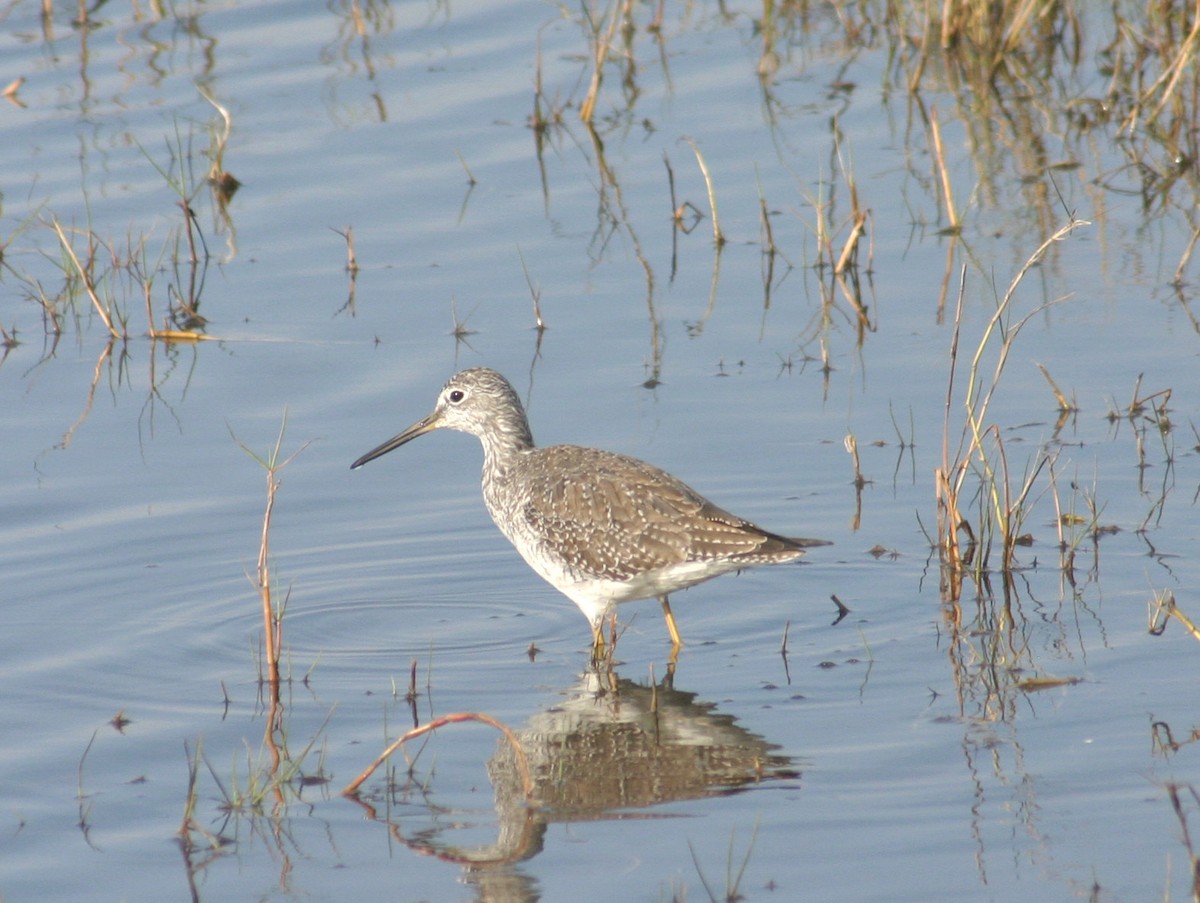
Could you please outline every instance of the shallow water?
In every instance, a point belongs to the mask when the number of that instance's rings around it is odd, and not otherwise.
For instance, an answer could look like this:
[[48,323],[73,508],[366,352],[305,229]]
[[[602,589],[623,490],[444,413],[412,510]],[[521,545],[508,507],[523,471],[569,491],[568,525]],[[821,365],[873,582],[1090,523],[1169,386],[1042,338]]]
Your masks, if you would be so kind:
[[[502,2],[456,7],[217,3],[168,10],[99,6],[82,29],[65,7],[44,23],[38,4],[12,3],[0,21],[0,81],[25,76],[15,102],[1,103],[0,326],[20,339],[0,363],[0,568],[5,619],[0,658],[9,729],[0,733],[0,895],[7,901],[101,899],[703,899],[737,890],[748,899],[1187,899],[1191,863],[1170,790],[1195,819],[1195,640],[1174,618],[1160,637],[1148,632],[1147,604],[1167,590],[1195,617],[1197,341],[1192,264],[1171,284],[1193,229],[1195,166],[1172,169],[1168,146],[1073,129],[1055,98],[1096,96],[1095,55],[1112,26],[1094,9],[1082,18],[1090,64],[1029,89],[1003,108],[1044,124],[1010,122],[963,84],[907,95],[882,37],[848,41],[830,10],[779,12],[778,71],[763,89],[761,6],[666,9],[657,44],[651,8],[634,7],[634,43],[607,67],[592,140],[576,113],[590,78],[588,31],[573,8]],[[833,539],[800,564],[725,576],[672,599],[686,644],[666,689],[666,633],[654,601],[625,605],[615,675],[589,673],[587,624],[567,600],[532,574],[490,523],[478,492],[479,448],[461,434],[434,434],[352,474],[349,462],[427,412],[450,372],[481,364],[506,372],[527,402],[537,440],[602,446],[653,460],[730,509],[782,532]],[[931,548],[958,267],[967,266],[952,441],[957,442],[967,365],[999,294],[1070,209],[1091,223],[1052,248],[1021,284],[1010,325],[1025,317],[990,410],[1017,486],[1044,449],[1058,454],[1034,481],[1017,568],[951,596]],[[267,455],[286,414],[285,457],[270,536],[276,599],[286,598],[282,740],[301,775],[256,802],[241,799],[271,772],[258,660],[263,621],[253,582],[266,494],[265,472],[237,444]],[[447,726],[352,801],[337,792],[415,717],[420,723],[459,710],[488,713],[516,731],[534,766],[537,809],[521,806],[506,745],[488,726]],[[173,178],[185,181],[210,255],[198,306],[214,342],[151,342],[141,282],[110,260],[140,258],[158,328],[191,279]],[[838,152],[870,217],[858,268],[870,330],[822,268],[815,200],[825,201],[837,257],[851,207]],[[72,232],[78,254],[98,235],[98,290],[129,327],[113,345],[83,292],[61,302],[57,342],[37,298],[60,292],[66,267],[51,220]],[[936,105],[963,230],[949,239],[924,121]],[[222,214],[203,182],[224,122],[201,88],[231,116],[221,164],[244,184]],[[715,253],[705,187],[689,137],[710,169],[727,243]],[[665,154],[682,202],[705,214],[688,234],[674,229]],[[1075,569],[1060,567],[1058,520],[1078,512]],[[1062,423],[1039,362],[1080,409]],[[198,748],[193,829],[178,843]],[[759,196],[770,210],[776,257],[765,256]],[[856,436],[865,484],[856,490],[846,434]],[[545,133],[529,128],[540,76]],[[346,273],[347,226],[361,269]],[[530,282],[548,329],[536,331]],[[416,662],[416,707],[404,697]]]

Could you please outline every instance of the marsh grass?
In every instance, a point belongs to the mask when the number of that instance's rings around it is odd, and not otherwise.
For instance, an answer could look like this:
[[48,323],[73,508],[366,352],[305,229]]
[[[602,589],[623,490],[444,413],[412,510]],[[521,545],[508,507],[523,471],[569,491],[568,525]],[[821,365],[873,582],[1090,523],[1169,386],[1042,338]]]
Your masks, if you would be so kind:
[[[228,774],[223,778],[204,753],[203,738],[197,739],[194,750],[184,743],[188,768],[182,818],[176,834],[187,865],[189,879],[193,879],[226,849],[236,847],[241,834],[238,826],[244,821],[252,833],[271,844],[283,863],[288,864],[292,855],[286,822],[290,805],[302,800],[305,788],[327,785],[324,736],[328,717],[299,753],[294,755],[288,751],[286,730],[271,731],[257,753],[246,746],[244,752],[233,754]],[[202,820],[201,771],[202,765],[217,790],[215,828],[207,827]],[[316,750],[316,765],[305,766]]]
[[241,756],[232,756],[228,780],[223,780],[206,758],[204,763],[221,794],[220,810],[231,814],[258,815],[267,814],[270,806],[281,805],[300,799],[302,788],[327,783],[324,745],[318,750],[315,768],[306,772],[305,763],[323,737],[326,725],[324,724],[297,755],[280,756],[278,747],[266,744],[256,753],[247,747]]
[[[82,225],[43,205],[19,224],[0,248],[0,265],[24,287],[25,294],[41,309],[43,333],[51,340],[48,356],[71,324],[81,336],[89,330],[88,309],[103,328],[109,345],[101,354],[100,364],[112,356],[112,342],[133,340],[133,308],[144,305],[148,338],[163,343],[195,342],[211,338],[201,331],[208,321],[199,312],[211,254],[195,208],[198,196],[208,188],[217,230],[228,233],[231,258],[236,252],[235,232],[227,204],[241,183],[224,168],[225,148],[232,130],[232,120],[227,110],[201,87],[200,93],[216,110],[220,119],[207,126],[208,143],[201,151],[190,128],[186,133],[177,125],[165,141],[161,159],[134,138],[132,143],[174,196],[180,217],[152,252],[152,231],[128,227],[125,238],[112,234],[93,219],[93,208],[85,185],[82,191]],[[24,269],[5,253],[9,249],[34,250],[33,265]],[[41,248],[40,236],[48,233],[53,238],[53,250]],[[199,174],[196,161],[202,155],[209,161],[206,174]],[[48,264],[57,278],[47,280],[41,264]],[[167,311],[161,322],[154,311],[162,303]],[[161,273],[170,274],[165,286],[160,284]]]
[[725,884],[723,892],[715,891],[704,873],[694,847],[689,840],[688,847],[699,879],[711,903],[735,903],[743,899],[740,888],[757,839],[759,823],[756,819],[746,851],[739,864],[735,866],[734,853],[736,834],[731,832],[725,866]]
[[274,600],[278,593],[273,593],[269,552],[271,523],[277,494],[280,484],[279,473],[311,444],[306,442],[284,459],[280,457],[287,424],[287,412],[285,408],[282,416],[279,430],[275,443],[266,455],[259,455],[243,442],[230,430],[230,435],[237,446],[264,470],[266,477],[266,502],[262,524],[256,569],[252,581],[260,597],[264,625],[265,681],[270,685],[273,696],[277,701],[280,681],[279,662],[282,645],[283,620],[290,589],[276,606]]
[[[1050,247],[1087,223],[1073,219],[1040,245],[1015,276],[982,330],[965,375],[965,387],[959,396],[959,353],[966,289],[961,284],[952,331],[942,437],[942,462],[935,474],[937,510],[937,546],[948,578],[945,584],[948,598],[957,599],[963,573],[968,571],[977,579],[991,567],[1007,573],[1016,566],[1016,547],[1026,541],[1022,531],[1039,476],[1054,456],[1043,451],[1019,474],[1010,468],[1001,429],[989,420],[989,410],[1018,334],[1028,321],[1055,301],[1048,302],[1020,317],[1012,311],[1017,290],[1028,271],[1042,259]],[[973,488],[977,505],[974,520],[967,516],[967,490]],[[994,352],[995,361],[990,375],[983,370],[985,353]],[[957,411],[961,411],[962,420],[957,440],[951,441]],[[967,479],[974,473],[975,485],[968,488]]]
[[1098,569],[1099,537],[1104,532],[1100,525],[1100,516],[1104,508],[1098,501],[1095,483],[1090,488],[1077,476],[1069,480],[1070,494],[1064,501],[1061,489],[1056,459],[1051,458],[1047,465],[1047,477],[1049,484],[1049,494],[1053,503],[1055,514],[1054,523],[1058,536],[1059,570],[1066,582],[1072,587],[1077,586],[1076,565],[1077,554],[1085,542],[1091,540],[1093,553],[1093,565],[1089,572],[1095,575]]
[[[286,867],[293,856],[285,820],[291,803],[301,800],[304,788],[327,784],[324,736],[332,711],[298,754],[290,752],[285,702],[281,692],[280,660],[283,649],[283,622],[289,592],[277,604],[270,564],[270,534],[281,471],[308,446],[308,442],[284,459],[281,448],[286,434],[287,414],[285,409],[275,443],[265,455],[257,454],[229,430],[234,443],[265,470],[266,498],[255,573],[251,578],[261,601],[264,630],[258,661],[260,701],[265,697],[263,738],[256,753],[246,744],[243,754],[234,754],[228,774],[223,778],[205,755],[202,738],[197,740],[194,752],[185,744],[188,774],[183,813],[178,833],[190,883],[228,847],[238,843],[237,821],[247,819],[251,831],[269,841]],[[200,773],[202,764],[218,791],[221,825],[211,831],[200,820]],[[305,765],[321,742],[315,767]],[[225,706],[230,704],[228,692],[222,681]],[[313,673],[311,667],[302,680],[307,685]]]
[[[1037,0],[1000,0],[986,4],[965,0],[928,4],[871,0],[839,8],[836,17],[820,17],[809,2],[767,3],[752,23],[762,43],[757,71],[769,120],[787,110],[775,96],[775,80],[786,76],[794,49],[826,36],[817,32],[836,21],[843,47],[856,48],[870,41],[886,44],[890,86],[910,97],[911,120],[925,127],[933,178],[914,172],[935,193],[947,235],[959,236],[968,207],[995,204],[1015,182],[1041,235],[1051,234],[1057,217],[1054,194],[1037,175],[1075,170],[1096,153],[1098,134],[1111,139],[1129,163],[1113,172],[1096,165],[1098,184],[1121,191],[1130,181],[1154,216],[1173,209],[1188,215],[1190,240],[1176,267],[1175,284],[1184,284],[1187,264],[1200,237],[1200,223],[1190,216],[1200,196],[1189,162],[1200,158],[1200,137],[1193,126],[1200,106],[1200,79],[1195,78],[1200,29],[1193,5],[1161,0],[1141,5],[1121,2],[1083,16],[1079,2],[1047,3]],[[599,10],[587,5],[577,17],[589,45],[579,83],[588,85],[579,106],[580,119],[591,129],[598,120],[599,97],[607,68],[620,67],[625,105],[615,98],[610,120],[616,125],[631,116],[637,76],[652,66],[660,69],[668,91],[672,88],[663,36],[670,31],[660,3],[645,22],[628,0],[616,0]],[[963,132],[975,185],[965,206],[956,196],[950,170],[963,162],[950,154],[942,132],[950,126]],[[561,118],[562,105],[544,105],[539,43],[533,127],[542,130]],[[638,30],[647,34],[659,50],[659,60],[636,59]],[[926,104],[925,95],[945,93],[953,105],[942,108]],[[1084,57],[1084,49],[1098,44],[1101,49],[1091,60]],[[677,14],[682,22],[697,14],[690,7]],[[953,272],[953,254],[947,255],[947,275]],[[1089,64],[1100,77],[1088,79]],[[724,237],[715,221],[714,236]],[[1062,147],[1057,159],[1049,149]]]
[[[1011,182],[992,165],[1009,155],[1036,217],[1048,223],[1050,205],[1038,175],[1057,165],[1076,165],[1083,145],[1114,133],[1128,164],[1119,172],[1095,173],[1098,189],[1123,187],[1119,179],[1134,174],[1146,210],[1195,212],[1196,43],[1200,21],[1187,3],[1111,4],[1114,35],[1105,53],[1110,68],[1101,91],[1060,99],[1058,90],[1076,85],[1080,23],[1073,3],[998,2],[886,3],[865,0],[838,8],[849,44],[880,36],[914,95],[909,102],[914,121],[922,121],[924,95],[949,89],[950,105],[929,108],[923,127],[933,169],[925,184],[947,229],[947,278],[976,193],[954,195],[951,176],[956,138],[962,130],[984,196]],[[970,364],[968,398],[952,410],[953,391],[965,378],[951,366],[938,490],[940,549],[958,577],[971,572],[983,587],[989,567],[1005,573],[1004,595],[980,607],[975,622],[956,625],[974,646],[959,645],[951,655],[963,653],[955,672],[976,679],[985,714],[1007,706],[1005,667],[1030,657],[1020,629],[1020,596],[1011,581],[1034,501],[1049,487],[1066,577],[1074,584],[1075,554],[1102,531],[1099,487],[1066,480],[1061,460],[1046,452],[1014,466],[1000,426],[988,419],[988,404],[1005,364],[988,377],[977,354]],[[102,325],[109,339],[96,364],[87,410],[106,363],[126,366],[119,341],[129,339],[135,305],[143,302],[151,338],[179,342],[205,338],[200,305],[209,250],[198,209],[203,185],[211,186],[221,215],[240,185],[220,159],[233,125],[227,111],[210,98],[221,118],[214,126],[221,150],[204,176],[178,165],[194,155],[177,131],[169,165],[155,166],[179,198],[170,237],[156,250],[146,234],[112,239],[89,216],[82,228],[51,212],[37,218],[41,231],[53,238],[52,261],[62,275],[63,291],[44,290],[33,276],[25,280],[52,336],[86,321]],[[223,778],[205,760],[200,742],[188,757],[188,789],[180,837],[218,855],[234,837],[201,825],[202,763],[220,790],[220,812],[266,823],[268,833],[287,834],[275,808],[324,772],[307,777],[298,764],[312,755],[313,741],[295,761],[288,755],[274,707],[262,749],[237,753]],[[850,198],[848,215],[827,197],[814,206],[826,325],[835,308],[859,324],[859,345],[871,322],[860,275],[869,276],[872,220],[839,153],[839,169]],[[273,592],[268,540],[278,483],[283,426],[272,453],[255,459],[267,473],[267,496],[254,583],[263,606],[264,635],[260,684],[272,684],[277,706],[285,593]],[[634,4],[616,0],[595,26],[591,74],[579,119],[606,126],[602,80],[621,64],[628,79],[646,62],[628,57]],[[810,3],[765,3],[754,30],[763,45],[759,66],[766,116],[774,111],[771,82],[814,9]],[[1139,381],[1131,401],[1114,407],[1113,421],[1132,424],[1139,473],[1149,472],[1158,440],[1170,461],[1169,389],[1144,395]],[[601,193],[598,248],[621,222],[637,243],[634,228],[621,209],[617,179],[604,163],[600,139],[592,132]],[[542,93],[540,51],[531,126],[539,143],[564,126],[565,100]],[[761,190],[758,199],[764,262],[764,297],[768,299],[776,262],[790,250],[772,228],[772,213]],[[978,345],[1007,354],[1025,319],[999,311]],[[750,852],[736,869],[731,836],[723,898],[692,858],[710,899],[737,899]],[[1186,819],[1198,800],[1191,786],[1169,789],[1194,873],[1198,870]],[[1166,591],[1154,594],[1151,628],[1177,620],[1199,640],[1196,628]],[[669,162],[674,240],[698,224],[705,214],[689,201],[677,205]],[[715,244],[724,243],[713,184],[731,182],[709,168],[693,143],[709,197]],[[79,824],[87,838],[91,803],[84,787],[84,751],[78,772]],[[1073,392],[1063,392],[1042,367],[1058,405],[1061,420],[1079,409]],[[1076,679],[1032,677],[1008,684],[1029,692]],[[1194,228],[1174,275],[1183,286],[1200,229]],[[351,305],[357,262],[349,229],[346,238]],[[537,328],[541,330],[540,292],[526,271]],[[663,34],[664,4],[659,2],[646,32]],[[158,324],[154,310],[166,279],[167,321]],[[6,349],[17,343],[18,323],[0,329]],[[961,292],[954,322],[954,348],[964,327]],[[647,267],[647,302],[654,331],[653,276]],[[837,356],[823,342],[821,363],[828,375]],[[415,660],[405,698],[416,707]],[[647,385],[658,380],[658,340]],[[633,112],[632,101],[609,117],[612,123]],[[470,332],[453,311],[456,338]],[[865,483],[854,447],[854,483]],[[786,666],[789,625],[784,626],[781,652]],[[1056,163],[1046,149],[1061,146],[1063,159]],[[942,128],[952,137],[948,158]],[[460,156],[470,185],[475,179]]]

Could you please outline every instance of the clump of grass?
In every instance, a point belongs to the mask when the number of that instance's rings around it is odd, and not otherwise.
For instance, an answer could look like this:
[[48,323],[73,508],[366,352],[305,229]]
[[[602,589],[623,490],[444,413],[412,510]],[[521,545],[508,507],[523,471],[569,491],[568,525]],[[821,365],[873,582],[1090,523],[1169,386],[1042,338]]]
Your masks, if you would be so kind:
[[[937,542],[942,561],[951,575],[949,596],[956,599],[958,579],[965,568],[971,568],[977,576],[994,565],[1006,573],[1015,565],[1015,550],[1024,539],[1021,531],[1028,512],[1027,503],[1043,468],[1052,458],[1043,452],[1018,482],[1010,470],[1000,429],[988,419],[989,406],[997,390],[1010,353],[1022,327],[1047,304],[1017,319],[1012,312],[1013,299],[1023,278],[1053,244],[1064,239],[1085,222],[1072,219],[1036,249],[1013,280],[985,326],[971,359],[962,400],[957,399],[958,351],[961,337],[965,287],[960,287],[952,335],[943,428],[942,465],[936,470]],[[978,515],[974,525],[964,514],[967,477],[973,473],[977,476]],[[956,445],[951,448],[953,413],[960,404],[964,418]],[[984,354],[995,345],[996,361],[990,376],[982,371]]]
[[[269,728],[264,742],[257,754],[246,748],[243,766],[238,755],[233,758],[228,776],[222,778],[204,753],[202,738],[197,740],[194,752],[184,743],[188,766],[188,775],[183,814],[177,834],[192,874],[205,864],[192,861],[203,850],[215,857],[225,848],[236,843],[236,834],[226,833],[230,823],[238,819],[270,819],[276,828],[269,833],[279,844],[288,833],[280,828],[288,805],[301,799],[304,788],[329,784],[324,759],[325,751],[322,745],[314,768],[306,769],[305,764],[316,748],[328,722],[328,717],[299,754],[289,753],[285,731]],[[200,770],[202,764],[217,788],[220,799],[217,805],[222,824],[215,830],[207,829],[200,819]],[[279,852],[287,858],[281,845]]]
[[1055,525],[1058,533],[1059,567],[1064,577],[1073,587],[1076,583],[1075,562],[1077,553],[1084,541],[1090,538],[1093,543],[1093,568],[1098,570],[1098,537],[1114,528],[1102,528],[1099,522],[1103,506],[1099,504],[1094,485],[1090,490],[1077,478],[1069,481],[1073,492],[1069,504],[1064,504],[1059,491],[1056,463],[1053,459],[1048,462],[1047,472],[1055,511]]
[[[281,694],[280,662],[283,620],[289,593],[276,605],[270,565],[270,534],[276,497],[280,484],[279,473],[307,447],[307,442],[285,459],[280,455],[288,421],[285,408],[275,443],[266,455],[258,455],[229,430],[236,445],[262,467],[266,475],[267,488],[256,569],[252,579],[261,601],[264,629],[262,648],[266,660],[259,658],[259,694],[266,690],[267,704],[263,739],[257,756],[246,749],[244,770],[235,756],[228,778],[223,781],[204,755],[202,741],[198,741],[194,755],[184,744],[189,766],[184,812],[178,832],[190,879],[234,840],[224,834],[224,826],[212,832],[201,825],[197,817],[199,773],[202,762],[219,790],[222,802],[219,807],[226,819],[267,817],[275,821],[275,830],[269,832],[278,845],[278,852],[286,860],[289,854],[283,847],[287,833],[279,827],[288,803],[299,798],[303,787],[327,784],[323,748],[315,770],[306,770],[304,764],[325,730],[324,723],[297,756],[290,752]],[[230,698],[222,681],[226,709]],[[208,859],[195,860],[202,852]],[[312,670],[303,679],[307,685]]]
[[[25,286],[28,296],[41,306],[44,332],[56,340],[73,321],[81,332],[86,328],[85,309],[89,307],[104,329],[109,342],[131,339],[131,305],[139,295],[144,299],[149,338],[170,342],[195,341],[209,337],[198,331],[206,322],[199,309],[210,254],[193,203],[206,184],[211,187],[217,214],[232,234],[232,221],[225,206],[241,183],[223,168],[223,154],[233,124],[227,111],[202,90],[203,96],[219,111],[224,127],[214,127],[207,154],[211,161],[207,178],[195,176],[192,137],[176,129],[166,142],[165,158],[161,161],[139,144],[140,151],[175,196],[183,224],[171,228],[156,257],[149,252],[150,234],[130,232],[123,240],[101,234],[93,224],[86,189],[83,196],[85,223],[77,226],[50,210],[35,211],[0,248],[0,263]],[[47,286],[40,277],[16,270],[2,253],[32,224],[39,224],[52,235],[57,253],[42,253],[42,257],[61,273],[61,287]],[[157,273],[173,274],[165,289],[168,315],[160,326],[153,313]]]

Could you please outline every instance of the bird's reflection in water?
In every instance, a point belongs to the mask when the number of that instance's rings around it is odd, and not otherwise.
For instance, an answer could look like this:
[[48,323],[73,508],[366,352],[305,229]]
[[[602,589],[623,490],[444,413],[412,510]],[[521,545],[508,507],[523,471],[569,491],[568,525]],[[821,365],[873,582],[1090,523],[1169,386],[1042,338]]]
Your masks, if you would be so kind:
[[[620,679],[611,671],[590,672],[555,705],[533,716],[525,727],[515,731],[525,755],[534,786],[531,805],[526,799],[516,755],[508,740],[502,738],[486,767],[494,789],[498,831],[495,843],[471,847],[455,846],[453,835],[462,825],[461,813],[446,813],[418,833],[405,833],[401,818],[387,819],[393,836],[412,850],[466,866],[465,880],[476,887],[481,900],[537,901],[536,881],[513,866],[540,853],[550,823],[623,818],[669,817],[673,814],[641,811],[660,804],[731,794],[770,781],[800,781],[798,766],[764,738],[739,726],[733,716],[716,711],[716,706],[668,684],[646,685]],[[368,806],[371,817],[382,817]]]

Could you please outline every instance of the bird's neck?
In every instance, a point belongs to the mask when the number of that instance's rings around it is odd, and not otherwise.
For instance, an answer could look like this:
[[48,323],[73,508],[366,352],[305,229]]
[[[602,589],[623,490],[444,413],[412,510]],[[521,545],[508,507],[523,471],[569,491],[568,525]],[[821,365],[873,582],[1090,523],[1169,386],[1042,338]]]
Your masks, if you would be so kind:
[[527,419],[523,414],[515,413],[512,416],[500,419],[480,438],[483,446],[486,470],[505,470],[511,462],[524,453],[534,448],[534,443]]

